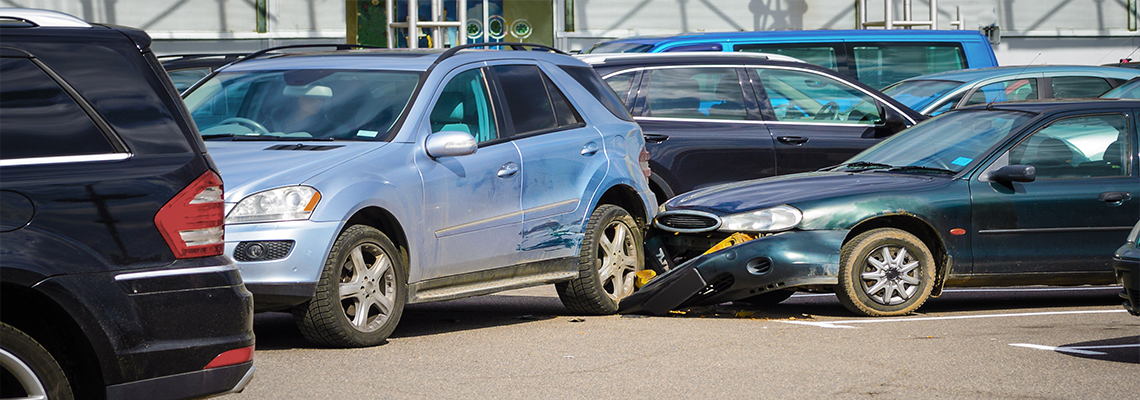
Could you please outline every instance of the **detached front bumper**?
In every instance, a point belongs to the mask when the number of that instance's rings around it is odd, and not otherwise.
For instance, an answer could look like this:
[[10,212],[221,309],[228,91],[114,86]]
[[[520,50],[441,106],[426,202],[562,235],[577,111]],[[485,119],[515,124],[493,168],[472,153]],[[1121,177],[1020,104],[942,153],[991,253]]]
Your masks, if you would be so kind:
[[814,231],[792,231],[756,239],[691,259],[652,280],[632,295],[622,300],[619,306],[619,313],[628,314],[632,313],[661,315],[681,306],[712,304],[742,299],[772,291],[802,286],[837,285],[840,249],[848,230],[819,230]]

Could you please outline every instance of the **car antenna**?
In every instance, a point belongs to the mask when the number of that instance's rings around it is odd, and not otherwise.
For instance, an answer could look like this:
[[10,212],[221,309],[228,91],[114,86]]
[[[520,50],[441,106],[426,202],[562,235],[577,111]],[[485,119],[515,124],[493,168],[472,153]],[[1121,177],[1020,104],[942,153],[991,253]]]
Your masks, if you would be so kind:
[[[1031,61],[1031,62],[1025,65],[1018,74],[1014,76],[1013,80],[1015,81],[1019,78],[1021,74],[1023,74],[1026,69],[1033,64],[1033,63],[1042,53],[1039,52]],[[992,105],[998,98],[998,96],[995,96],[994,99],[987,103],[986,108],[988,111],[993,109]]]
[[[1097,61],[1095,64],[1099,64],[1113,52],[1117,49],[1122,46],[1126,43],[1135,39],[1140,35],[1134,35],[1126,38],[1120,43],[1099,59]],[[1138,46],[1130,53],[1124,57],[1120,59],[1122,60],[1127,59],[1133,55],[1136,51],[1140,50],[1140,46]]]

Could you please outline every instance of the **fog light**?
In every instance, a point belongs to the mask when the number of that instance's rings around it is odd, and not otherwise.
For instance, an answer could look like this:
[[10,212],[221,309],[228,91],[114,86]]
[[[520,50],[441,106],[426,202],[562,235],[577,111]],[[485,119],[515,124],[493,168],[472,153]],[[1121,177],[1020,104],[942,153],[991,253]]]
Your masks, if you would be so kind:
[[264,261],[280,259],[287,257],[295,243],[296,242],[289,240],[283,241],[268,241],[242,242],[238,244],[234,250],[233,258],[237,261],[243,262],[258,261]]
[[256,243],[246,247],[245,252],[247,256],[252,259],[260,259],[264,255],[265,251],[264,247],[260,244]]

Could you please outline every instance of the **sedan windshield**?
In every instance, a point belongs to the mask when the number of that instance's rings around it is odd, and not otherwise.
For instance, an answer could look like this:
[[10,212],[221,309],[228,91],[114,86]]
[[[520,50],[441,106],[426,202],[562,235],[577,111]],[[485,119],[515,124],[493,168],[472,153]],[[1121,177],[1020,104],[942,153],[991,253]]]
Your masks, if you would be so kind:
[[356,140],[369,141],[386,140],[395,127],[396,122],[410,102],[420,74],[412,72],[335,70],[292,70],[218,73],[185,96],[185,101],[204,139],[251,140]]
[[973,161],[985,156],[988,150],[1002,142],[1033,118],[1036,114],[1013,111],[967,110],[947,113],[912,127],[855,156],[839,167],[849,170],[885,169],[896,171],[958,173]]
[[1108,91],[1099,97],[1106,98],[1140,99],[1140,78],[1135,78],[1115,88]]
[[883,93],[906,105],[914,110],[920,111],[962,84],[962,82],[937,80],[912,80],[898,83],[883,89]]

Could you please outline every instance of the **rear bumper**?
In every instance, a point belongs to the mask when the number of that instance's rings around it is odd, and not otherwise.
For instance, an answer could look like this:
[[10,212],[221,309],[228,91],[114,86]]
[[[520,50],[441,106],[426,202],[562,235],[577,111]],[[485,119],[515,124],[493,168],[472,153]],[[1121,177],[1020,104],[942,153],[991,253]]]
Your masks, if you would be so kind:
[[240,364],[161,377],[109,386],[106,391],[107,399],[181,399],[196,398],[220,394],[240,392],[246,387],[252,378],[254,371],[253,361]]
[[690,305],[713,304],[741,299],[772,291],[802,286],[837,285],[840,248],[848,230],[820,230],[816,231],[792,231],[760,238],[691,259],[656,278],[619,304],[619,313],[664,314],[675,308]]
[[1125,300],[1124,306],[1131,314],[1140,316],[1140,260],[1130,260],[1117,258],[1112,261],[1117,281],[1123,288],[1121,295]]

